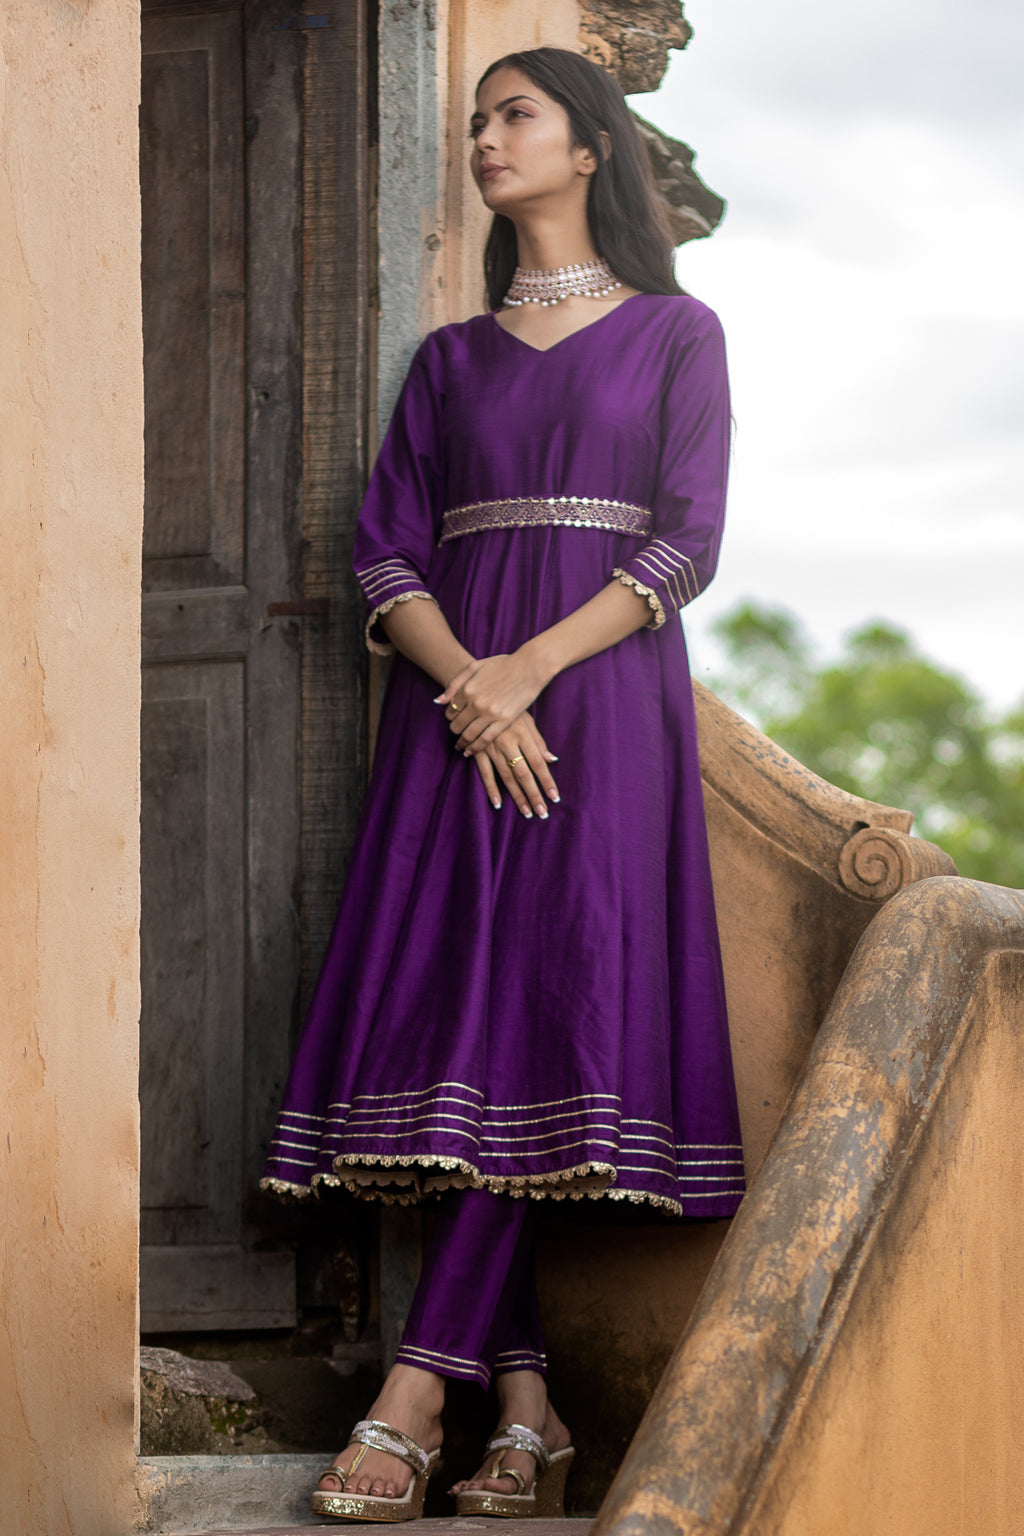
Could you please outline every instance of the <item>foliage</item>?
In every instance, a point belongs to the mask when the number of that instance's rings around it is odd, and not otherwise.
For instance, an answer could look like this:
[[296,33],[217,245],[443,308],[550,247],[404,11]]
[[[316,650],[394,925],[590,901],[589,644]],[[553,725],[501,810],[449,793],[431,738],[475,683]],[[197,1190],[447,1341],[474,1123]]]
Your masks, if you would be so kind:
[[784,610],[745,603],[716,622],[713,630],[727,663],[713,683],[716,692],[809,767],[838,786],[869,799],[913,811],[916,833],[950,852],[963,875],[1024,889],[1024,703],[1002,718],[992,718],[975,692],[962,679],[937,667],[917,651],[909,634],[876,620],[850,635],[838,660],[821,665],[797,620]]

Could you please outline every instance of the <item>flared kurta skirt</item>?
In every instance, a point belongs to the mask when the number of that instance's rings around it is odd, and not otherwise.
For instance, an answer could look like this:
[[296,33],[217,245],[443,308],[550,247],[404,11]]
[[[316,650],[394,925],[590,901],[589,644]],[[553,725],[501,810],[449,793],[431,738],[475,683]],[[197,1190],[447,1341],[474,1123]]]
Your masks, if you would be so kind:
[[742,1162],[687,655],[677,609],[711,577],[719,540],[729,417],[717,321],[696,301],[640,295],[544,354],[511,337],[490,314],[432,334],[417,354],[362,508],[355,566],[369,598],[371,645],[383,642],[378,615],[396,601],[433,599],[473,656],[509,652],[585,603],[616,574],[649,606],[650,626],[555,677],[531,710],[552,753],[561,800],[545,820],[491,805],[474,763],[457,753],[433,680],[403,656],[395,658],[381,719],[374,767],[341,904],[265,1165],[268,1187],[299,1192],[322,1180],[382,1198],[409,1200],[454,1184],[543,1197],[600,1197],[646,1203],[697,1218],[731,1215],[743,1193]]

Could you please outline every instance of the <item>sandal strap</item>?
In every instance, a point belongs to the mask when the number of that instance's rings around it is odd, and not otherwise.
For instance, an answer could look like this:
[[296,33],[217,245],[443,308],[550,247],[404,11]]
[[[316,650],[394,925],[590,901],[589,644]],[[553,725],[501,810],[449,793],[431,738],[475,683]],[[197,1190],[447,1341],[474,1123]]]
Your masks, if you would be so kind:
[[419,1475],[426,1473],[429,1466],[429,1456],[416,1442],[399,1430],[382,1421],[358,1421],[350,1435],[350,1442],[357,1442],[401,1460]]
[[518,1497],[523,1497],[527,1491],[527,1480],[516,1468],[504,1466],[501,1462],[502,1450],[496,1458],[489,1475],[493,1479],[508,1477],[515,1482]]
[[319,1475],[317,1481],[321,1481],[326,1476],[334,1476],[339,1480],[343,1492],[349,1479],[353,1477],[362,1461],[365,1457],[369,1446],[362,1442],[347,1469],[335,1465],[325,1468]]
[[487,1451],[496,1451],[510,1449],[518,1450],[532,1456],[536,1460],[538,1475],[544,1475],[550,1462],[550,1455],[540,1435],[526,1426],[515,1424],[508,1424],[500,1427],[487,1443]]

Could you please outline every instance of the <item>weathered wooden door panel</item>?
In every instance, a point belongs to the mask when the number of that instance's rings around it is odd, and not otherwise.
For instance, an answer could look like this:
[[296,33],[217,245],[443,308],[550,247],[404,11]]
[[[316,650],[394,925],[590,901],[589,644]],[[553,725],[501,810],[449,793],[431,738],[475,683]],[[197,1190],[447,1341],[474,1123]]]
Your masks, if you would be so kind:
[[244,781],[244,662],[237,660],[147,666],[143,686],[143,971],[146,1018],[142,1036],[141,1081],[144,1187],[142,1238],[145,1244],[224,1243],[238,1234],[238,1173],[242,1152],[242,1097],[225,1089],[244,1059],[245,991],[245,826],[240,786]]
[[296,922],[300,668],[299,628],[267,617],[272,601],[292,596],[301,561],[300,479],[301,371],[299,366],[301,58],[297,36],[273,28],[290,6],[192,5],[169,0],[144,14],[141,137],[146,433],[143,631],[142,1324],[144,1331],[287,1326],[295,1317],[294,1255],[255,1252],[245,1212],[287,1058],[299,971]]
[[244,574],[245,277],[242,18],[239,10],[203,16],[145,18],[140,132],[143,224],[144,361],[146,384],[146,507],[143,549],[145,590],[187,590],[242,581]]

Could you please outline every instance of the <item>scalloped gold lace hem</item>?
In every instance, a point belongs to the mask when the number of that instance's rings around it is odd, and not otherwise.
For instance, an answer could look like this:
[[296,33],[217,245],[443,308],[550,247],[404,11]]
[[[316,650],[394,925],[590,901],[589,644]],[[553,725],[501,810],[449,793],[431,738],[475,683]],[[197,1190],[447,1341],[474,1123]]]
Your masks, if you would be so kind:
[[290,1196],[300,1199],[307,1198],[315,1193],[310,1185],[304,1185],[272,1177],[263,1177],[259,1182],[259,1187],[261,1191]]
[[[343,1188],[360,1199],[377,1200],[384,1204],[413,1205],[451,1188],[474,1188],[539,1200],[560,1200],[607,1199],[654,1206],[682,1216],[683,1203],[666,1195],[616,1186],[616,1168],[611,1164],[592,1161],[544,1174],[505,1177],[480,1174],[473,1165],[461,1159],[444,1155],[382,1156],[370,1154],[348,1154],[335,1160],[334,1172],[315,1174],[310,1187],[290,1184],[277,1179],[262,1179],[260,1187],[284,1194],[316,1192],[317,1188]],[[424,1175],[426,1168],[437,1168],[440,1172]]]
[[613,578],[617,578],[624,585],[632,587],[638,594],[646,598],[649,605],[653,611],[652,618],[645,627],[656,629],[662,626],[666,620],[666,616],[664,608],[656,593],[649,587],[640,582],[637,578],[620,568],[615,568],[612,573]]
[[404,603],[416,598],[423,599],[436,603],[436,599],[426,591],[418,590],[398,594],[372,610],[367,620],[365,628],[365,637],[367,648],[374,654],[385,656],[393,655],[394,647],[389,643],[375,640],[370,632],[381,616],[386,614],[397,604]]

